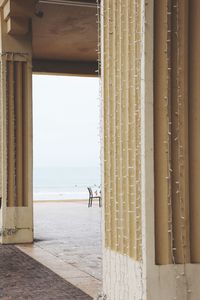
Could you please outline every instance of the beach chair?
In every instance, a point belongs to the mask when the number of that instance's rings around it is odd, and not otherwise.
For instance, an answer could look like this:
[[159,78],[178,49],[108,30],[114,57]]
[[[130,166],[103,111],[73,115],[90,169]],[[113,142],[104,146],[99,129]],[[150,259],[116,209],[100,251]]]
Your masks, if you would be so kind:
[[99,201],[99,207],[101,207],[101,196],[95,196],[94,197],[93,192],[91,187],[87,187],[89,194],[89,198],[88,207],[92,207],[92,203],[93,199],[98,199]]

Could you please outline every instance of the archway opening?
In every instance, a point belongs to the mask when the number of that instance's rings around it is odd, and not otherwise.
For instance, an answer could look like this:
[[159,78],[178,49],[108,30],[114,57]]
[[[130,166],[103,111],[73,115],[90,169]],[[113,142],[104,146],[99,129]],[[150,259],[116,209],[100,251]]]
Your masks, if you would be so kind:
[[33,128],[34,178],[33,182],[34,192],[34,227],[35,247],[39,247],[44,256],[49,255],[55,265],[57,260],[63,261],[63,271],[70,268],[72,275],[68,274],[65,278],[93,296],[101,285],[101,267],[102,261],[101,248],[101,209],[98,198],[94,199],[92,207],[88,207],[89,192],[87,188],[91,186],[94,196],[101,196],[100,153],[100,112],[99,79],[95,77],[79,77],[44,75],[33,75]]

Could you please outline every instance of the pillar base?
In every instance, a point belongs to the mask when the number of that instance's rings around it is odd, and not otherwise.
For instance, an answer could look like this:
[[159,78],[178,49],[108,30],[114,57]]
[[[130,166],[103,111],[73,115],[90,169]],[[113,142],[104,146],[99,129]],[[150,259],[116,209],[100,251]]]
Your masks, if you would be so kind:
[[1,224],[0,231],[0,243],[3,244],[9,244],[28,243],[32,243],[33,241],[33,230],[32,213],[32,209],[31,209],[27,207],[16,207],[10,208],[6,207],[2,211],[1,217],[2,219],[0,223],[4,225],[2,226]]

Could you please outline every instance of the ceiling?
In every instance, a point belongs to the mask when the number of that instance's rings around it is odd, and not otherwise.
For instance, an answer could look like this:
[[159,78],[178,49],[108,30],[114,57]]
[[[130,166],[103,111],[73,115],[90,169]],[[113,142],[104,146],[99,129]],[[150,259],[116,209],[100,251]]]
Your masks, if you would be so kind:
[[[86,63],[96,64],[97,58],[97,42],[98,38],[97,13],[96,5],[92,7],[86,3],[96,3],[96,0],[92,0],[66,1],[67,5],[61,0],[59,5],[57,0],[50,0],[48,1],[45,0],[37,5],[36,12],[32,20],[33,44],[33,59],[36,61],[50,61],[51,63],[56,62],[61,62],[65,63],[70,62],[88,64]],[[83,3],[87,6],[71,5],[74,4]],[[52,1],[52,5],[48,3]]]

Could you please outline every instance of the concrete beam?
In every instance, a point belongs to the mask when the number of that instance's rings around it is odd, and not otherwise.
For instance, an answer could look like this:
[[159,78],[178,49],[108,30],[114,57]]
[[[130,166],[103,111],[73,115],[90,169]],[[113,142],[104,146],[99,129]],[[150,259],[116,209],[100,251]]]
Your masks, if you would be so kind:
[[3,14],[4,20],[8,20],[9,17],[32,17],[33,13],[34,15],[35,4],[33,0],[8,0],[4,5],[3,10]]
[[98,70],[98,66],[97,62],[80,62],[74,61],[76,62],[68,61],[70,62],[64,61],[55,61],[47,60],[33,59],[33,72],[38,73],[43,73],[60,74],[64,75],[65,74],[79,75],[86,76],[96,76],[98,75],[97,70]]
[[8,34],[17,35],[24,35],[28,33],[29,29],[29,22],[28,18],[12,17],[10,17],[7,21],[7,32]]

